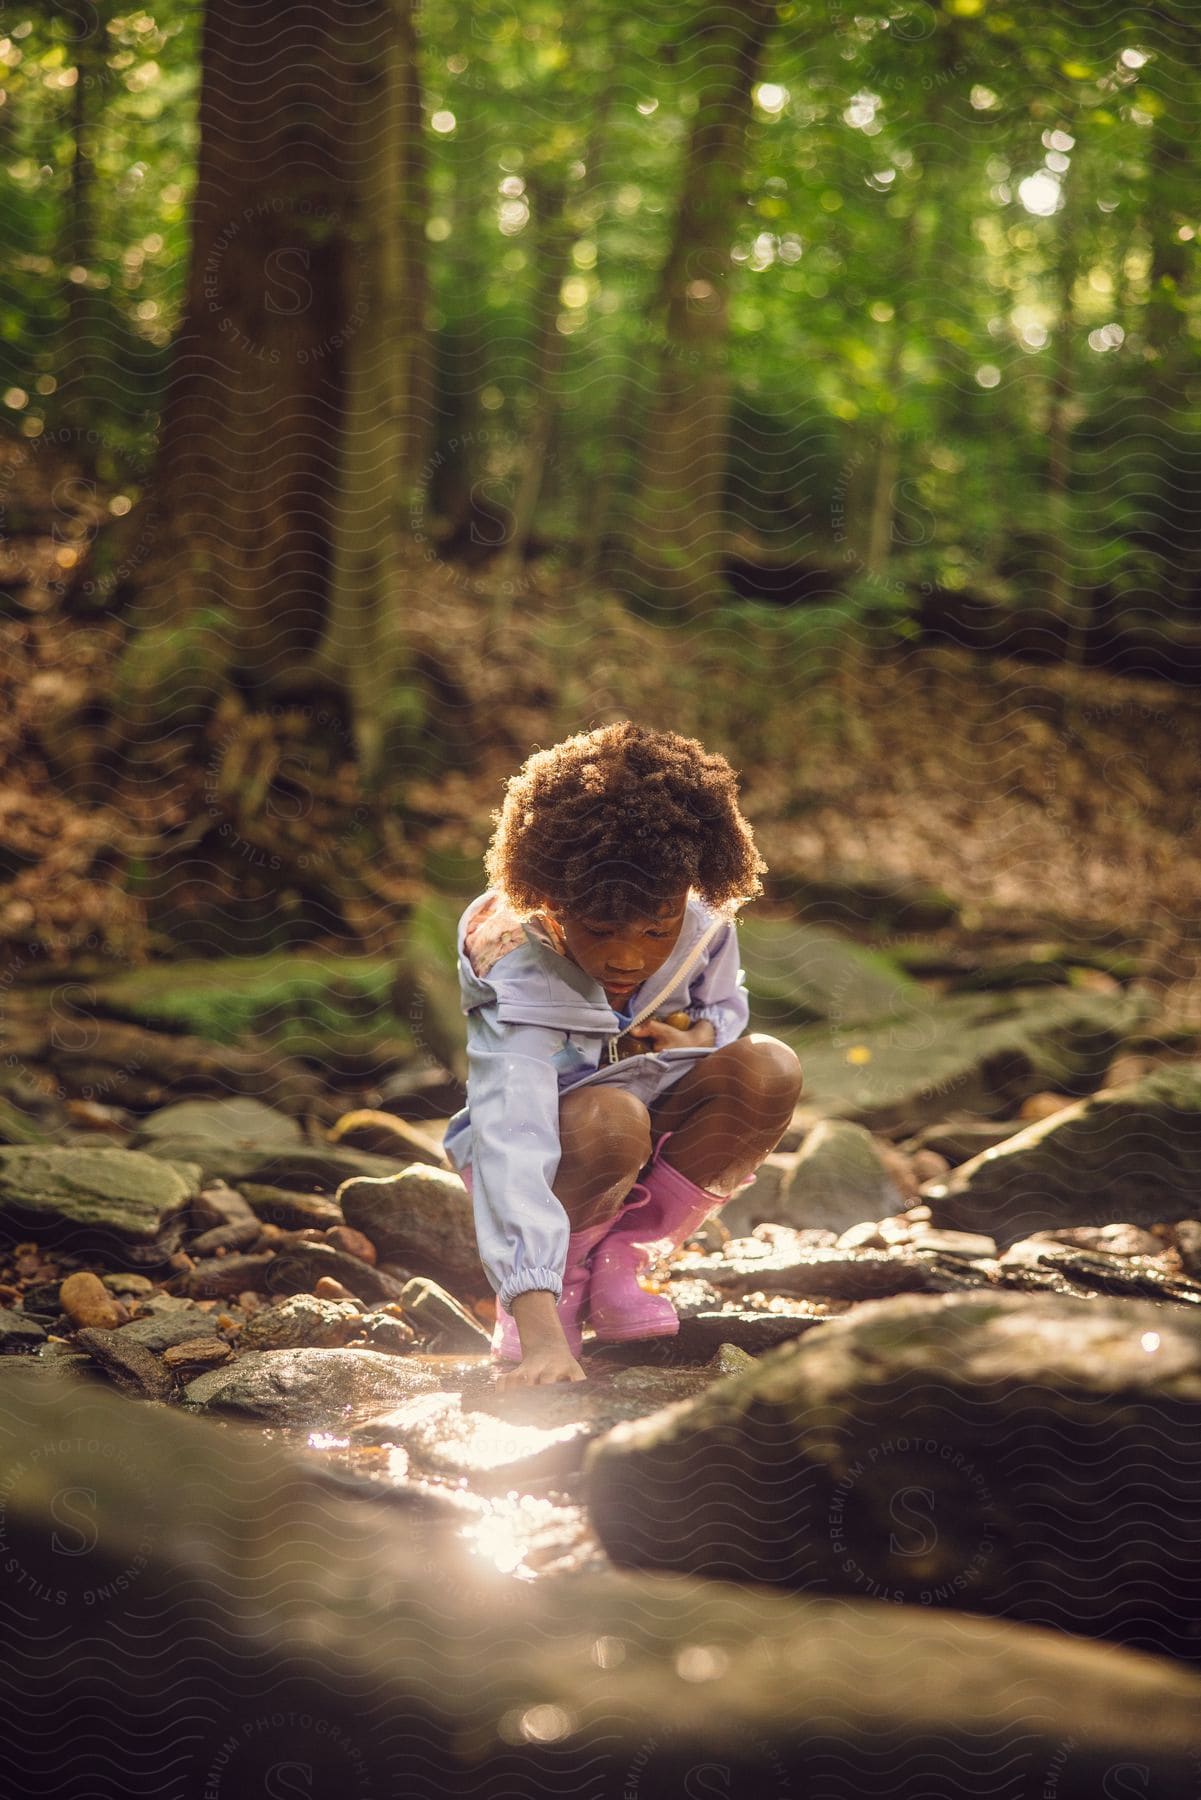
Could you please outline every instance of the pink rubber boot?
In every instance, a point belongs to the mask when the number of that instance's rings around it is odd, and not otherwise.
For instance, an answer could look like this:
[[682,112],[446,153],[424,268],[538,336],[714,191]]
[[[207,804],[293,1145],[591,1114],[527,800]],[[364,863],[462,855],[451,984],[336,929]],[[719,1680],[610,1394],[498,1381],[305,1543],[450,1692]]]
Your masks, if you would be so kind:
[[[677,1247],[730,1197],[704,1190],[662,1159],[662,1149],[672,1133],[666,1131],[659,1140],[643,1181],[636,1182],[630,1192],[640,1197],[626,1202],[613,1229],[604,1237],[591,1259],[590,1320],[599,1341],[616,1341],[676,1335],[680,1322],[670,1299],[644,1291],[636,1278],[652,1257]],[[738,1185],[745,1186],[755,1178],[751,1175]]]
[[[613,1221],[611,1217],[598,1225],[569,1235],[561,1295],[556,1308],[571,1354],[578,1359],[582,1349],[581,1318],[590,1283],[589,1254],[611,1228]],[[491,1344],[492,1360],[520,1362],[523,1354],[516,1320],[498,1300],[496,1321]]]

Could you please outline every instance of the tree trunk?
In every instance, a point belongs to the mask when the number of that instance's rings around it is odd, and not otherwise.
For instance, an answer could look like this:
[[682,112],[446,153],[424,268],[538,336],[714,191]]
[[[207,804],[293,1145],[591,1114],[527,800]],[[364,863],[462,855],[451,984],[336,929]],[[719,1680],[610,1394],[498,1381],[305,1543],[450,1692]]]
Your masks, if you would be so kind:
[[417,233],[412,194],[414,90],[411,0],[285,0],[269,8],[231,0],[208,0],[203,34],[199,153],[191,261],[182,323],[173,354],[151,508],[158,553],[147,567],[132,623],[148,626],[211,608],[228,643],[231,664],[258,688],[286,679],[320,645],[320,663],[351,691],[362,748],[370,751],[381,694],[376,652],[394,639],[396,592],[389,590],[402,497],[420,459],[420,416],[410,402],[413,369],[420,364],[424,287],[420,260],[404,255]]
[[66,315],[60,359],[60,377],[56,410],[63,423],[79,431],[77,455],[86,459],[86,431],[95,421],[98,406],[97,373],[104,361],[98,336],[100,329],[91,281],[95,259],[94,172],[92,139],[98,77],[103,68],[107,10],[87,6],[67,14],[68,33],[67,54],[76,71],[71,110],[73,152],[62,251]]
[[767,0],[749,0],[739,9],[720,4],[706,11],[685,51],[700,63],[698,104],[685,161],[682,192],[660,291],[666,314],[665,342],[658,362],[655,396],[643,446],[639,484],[631,511],[628,578],[636,589],[660,599],[672,612],[703,616],[717,597],[723,538],[722,500],[727,459],[730,388],[728,365],[730,245],[736,229],[752,91],[776,12]]
[[[329,605],[323,637],[310,668],[336,682],[350,696],[360,776],[366,786],[374,784],[386,765],[392,704],[404,684],[405,644],[402,609],[406,585],[415,579],[415,558],[407,554],[410,509],[419,483],[429,424],[425,385],[424,271],[413,233],[417,218],[412,199],[414,137],[421,129],[411,0],[382,0],[363,39],[363,54],[356,64],[347,147],[353,268],[345,265],[343,307],[352,330],[345,347],[345,406],[341,436],[337,503],[332,521]],[[367,285],[356,317],[354,288],[363,279]]]
[[1048,608],[1053,618],[1064,625],[1066,662],[1077,663],[1083,660],[1087,631],[1084,596],[1078,593],[1073,576],[1075,559],[1071,499],[1072,481],[1071,438],[1076,409],[1075,381],[1073,288],[1076,272],[1075,243],[1070,206],[1066,202],[1058,217],[1059,239],[1056,257],[1056,279],[1059,314],[1051,348],[1047,470],[1048,516],[1052,538]]

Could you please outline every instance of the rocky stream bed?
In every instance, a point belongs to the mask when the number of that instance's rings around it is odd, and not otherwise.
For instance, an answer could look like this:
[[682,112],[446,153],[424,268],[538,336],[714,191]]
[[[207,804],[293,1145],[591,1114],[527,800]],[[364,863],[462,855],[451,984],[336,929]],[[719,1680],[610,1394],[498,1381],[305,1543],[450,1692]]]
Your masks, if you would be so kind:
[[[29,1792],[175,1794],[770,1795],[1201,1796],[1201,1065],[1193,1045],[1154,1039],[1146,995],[1118,979],[938,991],[863,959],[831,969],[810,937],[805,1102],[756,1181],[652,1275],[681,1316],[675,1339],[584,1349],[585,1384],[502,1393],[487,1360],[491,1310],[465,1191],[439,1150],[454,1087],[433,1067],[348,1103],[275,1046],[208,1048],[124,1000],[84,1041],[10,1005],[0,1121],[0,1543],[9,1645],[10,1744]],[[788,953],[766,933],[748,958],[767,1030]]]

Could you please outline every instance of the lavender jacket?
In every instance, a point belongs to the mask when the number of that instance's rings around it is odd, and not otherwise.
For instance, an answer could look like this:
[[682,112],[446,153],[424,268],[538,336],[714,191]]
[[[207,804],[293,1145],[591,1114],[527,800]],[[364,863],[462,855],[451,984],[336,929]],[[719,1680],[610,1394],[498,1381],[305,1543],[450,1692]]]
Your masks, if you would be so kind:
[[[698,1060],[741,1036],[750,1014],[735,926],[690,895],[677,943],[663,966],[630,997],[628,1013],[615,1013],[600,985],[555,947],[545,927],[533,919],[522,923],[526,943],[499,956],[485,979],[476,975],[464,950],[464,931],[490,891],[471,901],[458,922],[458,963],[462,1009],[467,1017],[467,1105],[448,1122],[443,1145],[456,1170],[470,1165],[475,1227],[481,1260],[502,1305],[535,1288],[561,1295],[570,1226],[566,1212],[552,1190],[560,1155],[558,1104],[563,1093],[587,1082],[621,1085],[648,1104]],[[677,1047],[610,1061],[617,1035],[641,1016],[679,1010],[714,1023],[714,1046]]]

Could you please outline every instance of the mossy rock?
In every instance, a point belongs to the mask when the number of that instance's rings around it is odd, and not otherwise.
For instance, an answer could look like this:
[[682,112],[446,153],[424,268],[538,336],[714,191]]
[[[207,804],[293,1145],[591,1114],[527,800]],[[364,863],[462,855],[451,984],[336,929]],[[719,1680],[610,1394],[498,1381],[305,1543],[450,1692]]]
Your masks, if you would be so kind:
[[923,990],[891,957],[818,927],[785,920],[749,918],[738,924],[739,949],[755,1024],[771,1031],[823,1021],[846,1026],[906,1014],[921,1005]]
[[201,1170],[195,1162],[164,1160],[141,1152],[117,1148],[37,1147],[0,1147],[0,1231],[10,1237],[28,1237],[64,1247],[77,1254],[97,1253],[129,1265],[160,1264],[179,1247],[189,1203],[200,1187]]
[[951,1110],[966,1110],[988,1117],[1009,1118],[1028,1095],[1047,1089],[1083,1096],[1100,1086],[1113,1055],[1146,1020],[1151,1002],[1138,993],[1095,994],[1070,988],[1034,988],[992,994],[922,995],[920,1006],[893,1019],[831,1032],[827,1027],[785,1034],[803,1062],[806,1102],[829,1116],[847,1117],[880,1132],[915,1131],[944,1119]]
[[146,1026],[190,1033],[220,1044],[233,1045],[254,1034],[280,1053],[323,1065],[344,1063],[348,1058],[402,1061],[413,1055],[413,1034],[408,1023],[393,1012],[391,996],[395,970],[391,958],[280,952],[263,957],[192,960],[130,970],[95,985],[95,1006],[100,1014]]

